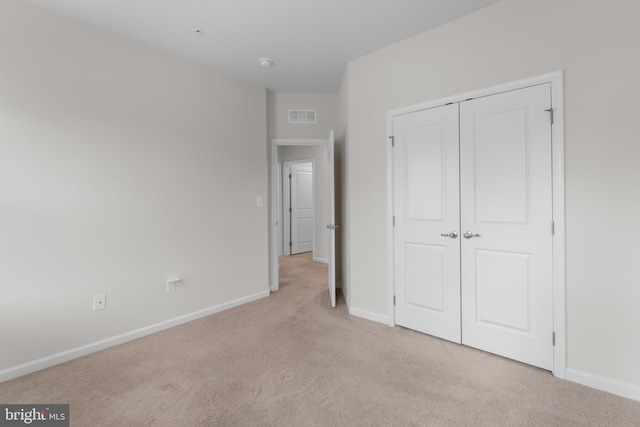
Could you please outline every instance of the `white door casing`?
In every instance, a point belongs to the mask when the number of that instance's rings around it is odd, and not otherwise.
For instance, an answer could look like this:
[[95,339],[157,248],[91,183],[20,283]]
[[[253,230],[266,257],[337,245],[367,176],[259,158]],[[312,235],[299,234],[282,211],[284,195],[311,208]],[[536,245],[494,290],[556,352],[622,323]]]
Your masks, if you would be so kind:
[[[462,281],[473,293],[465,292],[463,308],[472,302],[474,313],[462,315],[463,320],[479,324],[480,334],[490,331],[489,336],[500,330],[512,339],[535,335],[539,339],[543,362],[528,360],[524,357],[505,353],[499,348],[483,347],[490,351],[553,370],[554,375],[566,379],[566,356],[564,258],[564,192],[562,72],[555,72],[494,87],[479,90],[389,112],[388,126],[390,139],[397,135],[397,117],[453,103],[461,103],[461,109],[472,115],[476,108],[478,115],[467,123],[474,134],[473,139],[482,146],[482,139],[489,135],[493,126],[500,121],[512,124],[511,133],[517,137],[519,132],[526,128],[527,142],[508,147],[496,155],[495,146],[485,145],[486,151],[470,156],[482,171],[461,171],[464,190],[463,198],[472,196],[472,205],[479,205],[466,212],[481,220],[474,222],[462,217],[460,235],[467,231],[483,236],[468,239],[458,236],[464,258],[470,252],[474,261],[466,264],[462,259]],[[537,260],[534,252],[520,248],[501,248],[504,253],[513,252],[509,255],[487,248],[497,237],[491,236],[482,243],[488,230],[507,225],[513,229],[514,224],[504,224],[515,211],[519,201],[522,212],[522,200],[508,196],[518,182],[523,183],[524,175],[528,181],[525,208],[535,231],[531,233],[550,253],[549,258]],[[394,214],[396,222],[400,222],[396,205],[398,186],[394,181],[398,159],[398,149],[389,144],[387,151],[389,170],[387,177],[388,186],[389,242],[389,286],[390,325],[396,325],[401,316],[392,303],[399,290],[398,276],[403,263],[397,258],[395,234],[398,228],[393,226]],[[532,108],[525,107],[518,101],[509,109],[489,111],[490,107],[484,97],[540,85],[532,91],[546,94],[546,101],[539,102]],[[531,108],[538,110],[528,125],[538,122],[547,128],[541,132],[547,136],[546,148],[537,150],[528,145],[535,136],[527,126],[523,126],[523,116],[528,119]],[[524,286],[512,288],[512,298],[528,311],[523,315],[523,310],[500,304],[501,286],[510,281]],[[462,338],[466,343],[483,348],[475,342],[473,328],[466,332],[463,325]],[[516,159],[502,170],[494,171],[506,154]],[[531,167],[538,167],[541,161],[547,165],[546,169],[533,175]],[[491,181],[498,182],[498,191],[492,192],[487,190]],[[536,187],[548,187],[544,197],[538,197]],[[498,309],[488,316],[486,307],[497,304]],[[540,220],[530,211],[537,208],[543,213]],[[546,287],[537,285],[538,278],[547,283]],[[470,158],[462,153],[462,165]],[[542,311],[546,312],[545,320],[538,320]],[[505,141],[495,140],[490,143],[499,145]],[[476,229],[489,226],[483,233]],[[552,221],[556,233],[551,236]],[[505,99],[513,99],[513,94],[507,94]],[[552,333],[555,338],[555,345],[551,345]],[[465,276],[474,279],[465,283]],[[554,126],[549,125],[555,115]],[[473,271],[464,271],[470,265]],[[492,270],[502,274],[496,277]],[[491,338],[484,337],[483,340],[491,342]],[[531,155],[523,159],[522,153]],[[523,163],[526,171],[522,173]]]
[[394,117],[393,126],[395,139],[394,164],[395,177],[394,182],[395,228],[394,249],[397,262],[395,270],[396,301],[395,312],[397,324],[455,342],[460,343],[460,278],[459,195],[458,104],[453,104]]

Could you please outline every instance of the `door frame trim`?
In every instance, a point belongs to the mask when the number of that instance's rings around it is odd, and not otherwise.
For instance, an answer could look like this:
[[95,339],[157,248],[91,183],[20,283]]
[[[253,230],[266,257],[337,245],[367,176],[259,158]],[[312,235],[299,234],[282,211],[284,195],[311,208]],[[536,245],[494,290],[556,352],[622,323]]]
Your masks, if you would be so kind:
[[271,216],[269,225],[270,233],[270,248],[269,252],[270,258],[270,271],[271,275],[270,292],[279,291],[278,243],[278,238],[277,234],[279,228],[277,224],[278,219],[277,204],[277,173],[278,151],[278,146],[309,146],[320,145],[328,146],[328,139],[271,139],[270,159],[271,189],[270,201],[271,209]]
[[[446,97],[431,101],[387,111],[387,142],[393,135],[393,120],[396,116],[441,106],[454,102],[460,102],[473,98],[483,97],[547,83],[551,85],[551,98],[554,120],[552,128],[552,167],[553,217],[555,232],[552,241],[553,322],[555,335],[555,345],[553,349],[553,375],[563,379],[567,379],[566,338],[566,298],[565,267],[565,204],[564,163],[564,126],[563,69],[553,72]],[[388,141],[387,147],[387,293],[389,326],[395,326],[395,315],[394,296],[395,292],[394,273],[395,266],[394,262],[393,191],[393,145]]]

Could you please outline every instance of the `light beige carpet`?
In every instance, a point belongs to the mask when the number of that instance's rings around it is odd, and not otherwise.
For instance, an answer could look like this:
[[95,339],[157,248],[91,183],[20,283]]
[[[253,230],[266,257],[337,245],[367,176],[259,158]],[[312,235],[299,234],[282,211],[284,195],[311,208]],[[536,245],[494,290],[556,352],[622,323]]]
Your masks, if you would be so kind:
[[623,426],[640,425],[640,403],[554,378],[549,372],[401,328],[392,328],[348,315],[343,301],[331,310],[326,289],[326,265],[312,262],[309,254],[282,258],[281,290],[270,297],[39,372],[0,384],[0,403],[70,403],[71,426],[429,426],[440,425]]

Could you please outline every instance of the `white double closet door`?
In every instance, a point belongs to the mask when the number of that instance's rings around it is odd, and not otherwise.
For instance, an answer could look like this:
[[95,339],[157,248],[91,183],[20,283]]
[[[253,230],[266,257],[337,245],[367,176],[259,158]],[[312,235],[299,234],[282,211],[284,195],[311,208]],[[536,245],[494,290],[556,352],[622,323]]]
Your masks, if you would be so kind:
[[394,246],[395,318],[397,324],[448,340],[467,345],[550,370],[553,366],[552,235],[552,161],[550,107],[550,84],[536,86],[397,116],[393,119],[394,151]]

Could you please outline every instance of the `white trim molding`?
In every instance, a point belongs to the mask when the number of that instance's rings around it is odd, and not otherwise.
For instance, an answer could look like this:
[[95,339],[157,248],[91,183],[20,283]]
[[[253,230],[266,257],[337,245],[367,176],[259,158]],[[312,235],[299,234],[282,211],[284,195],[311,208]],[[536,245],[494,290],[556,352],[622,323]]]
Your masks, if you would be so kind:
[[569,368],[567,371],[567,380],[586,386],[606,392],[638,401],[640,401],[640,386],[633,384],[624,382],[610,378],[597,375]]
[[235,307],[269,296],[269,291],[264,291],[259,293],[251,295],[201,310],[141,328],[82,346],[9,368],[0,371],[0,383],[6,381],[47,368],[118,345],[158,332]]
[[358,317],[386,325],[390,324],[389,323],[389,317],[386,315],[379,314],[356,308],[350,307],[348,305],[348,310],[349,314]]

